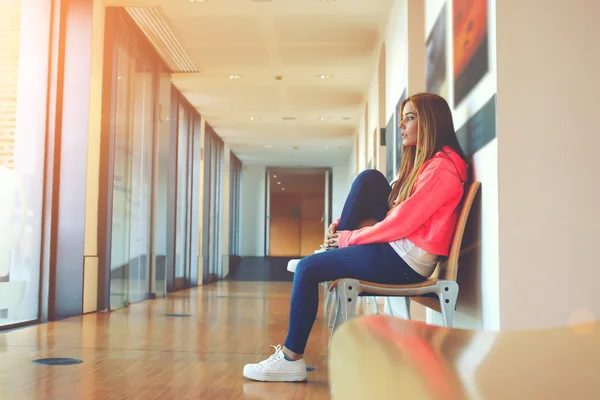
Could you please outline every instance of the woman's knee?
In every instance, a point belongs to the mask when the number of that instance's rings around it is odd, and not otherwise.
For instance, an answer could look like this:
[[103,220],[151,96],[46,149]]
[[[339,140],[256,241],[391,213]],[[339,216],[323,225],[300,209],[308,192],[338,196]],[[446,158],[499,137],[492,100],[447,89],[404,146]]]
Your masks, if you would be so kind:
[[312,279],[315,271],[319,270],[318,261],[318,257],[313,255],[302,258],[298,264],[295,271],[295,279],[293,280],[300,279],[304,280],[308,279]]
[[354,181],[355,184],[374,183],[383,183],[388,184],[387,179],[379,170],[373,169],[367,169],[358,174]]
[[310,256],[301,259],[297,265],[295,273],[296,276],[305,274],[305,273],[308,267],[309,269],[311,263],[309,259]]

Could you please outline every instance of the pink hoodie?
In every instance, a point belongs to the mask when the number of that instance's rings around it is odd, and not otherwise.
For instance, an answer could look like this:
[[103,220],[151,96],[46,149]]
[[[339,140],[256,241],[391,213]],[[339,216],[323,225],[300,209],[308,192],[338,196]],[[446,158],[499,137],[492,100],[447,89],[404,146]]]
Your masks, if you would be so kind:
[[422,170],[417,179],[411,196],[399,205],[382,221],[373,226],[366,227],[355,231],[339,231],[339,248],[350,246],[374,243],[387,243],[406,238],[420,248],[430,253],[442,256],[448,255],[451,242],[458,216],[458,211],[457,207],[461,202],[464,191],[464,184],[467,180],[467,165],[452,148],[446,146],[423,165]]

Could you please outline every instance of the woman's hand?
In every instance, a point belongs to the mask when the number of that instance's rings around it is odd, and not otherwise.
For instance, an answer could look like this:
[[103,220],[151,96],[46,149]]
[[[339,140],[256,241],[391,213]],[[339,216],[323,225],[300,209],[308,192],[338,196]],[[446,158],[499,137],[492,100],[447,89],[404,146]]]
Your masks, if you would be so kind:
[[327,248],[339,248],[339,236],[341,232],[348,232],[346,231],[335,231],[337,232],[328,236],[325,240],[324,246]]
[[327,242],[327,239],[331,238],[337,231],[338,224],[336,222],[332,222],[334,223],[331,223],[328,229],[325,234],[325,242]]
[[339,248],[339,237],[337,233],[335,233],[325,240],[325,246],[328,248]]
[[[326,232],[323,246],[324,248],[328,248],[337,247],[337,229],[338,225],[337,222],[332,222],[334,223],[331,223]],[[335,239],[336,241],[335,247],[334,245],[333,247],[331,243]]]

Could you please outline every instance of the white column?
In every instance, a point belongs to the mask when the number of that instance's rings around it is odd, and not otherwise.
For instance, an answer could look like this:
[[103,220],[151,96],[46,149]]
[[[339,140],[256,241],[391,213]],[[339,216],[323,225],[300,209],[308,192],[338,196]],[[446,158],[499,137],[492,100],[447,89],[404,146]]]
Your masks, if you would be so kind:
[[600,144],[597,115],[600,108],[600,49],[596,41],[600,34],[600,2],[580,0],[568,2],[544,2],[529,0],[497,0],[498,158],[499,196],[500,330],[549,328],[599,318],[598,284],[600,276],[596,253],[600,238],[600,196],[597,155]]

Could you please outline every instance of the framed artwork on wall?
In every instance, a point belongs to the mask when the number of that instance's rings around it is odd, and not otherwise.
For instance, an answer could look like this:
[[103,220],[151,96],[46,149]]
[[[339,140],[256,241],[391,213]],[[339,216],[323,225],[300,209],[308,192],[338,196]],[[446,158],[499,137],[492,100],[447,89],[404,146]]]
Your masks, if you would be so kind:
[[454,70],[454,107],[460,104],[485,75],[489,69],[488,21],[487,0],[453,0],[453,38]]
[[457,137],[461,146],[467,157],[470,157],[491,141],[497,136],[496,129],[496,99],[498,95],[494,94],[479,111],[476,112],[461,128],[457,130]]
[[446,34],[447,26],[447,6],[445,2],[440,12],[426,42],[426,91],[430,93],[434,93],[446,98],[448,94],[447,75],[447,70],[446,66],[447,56]]

